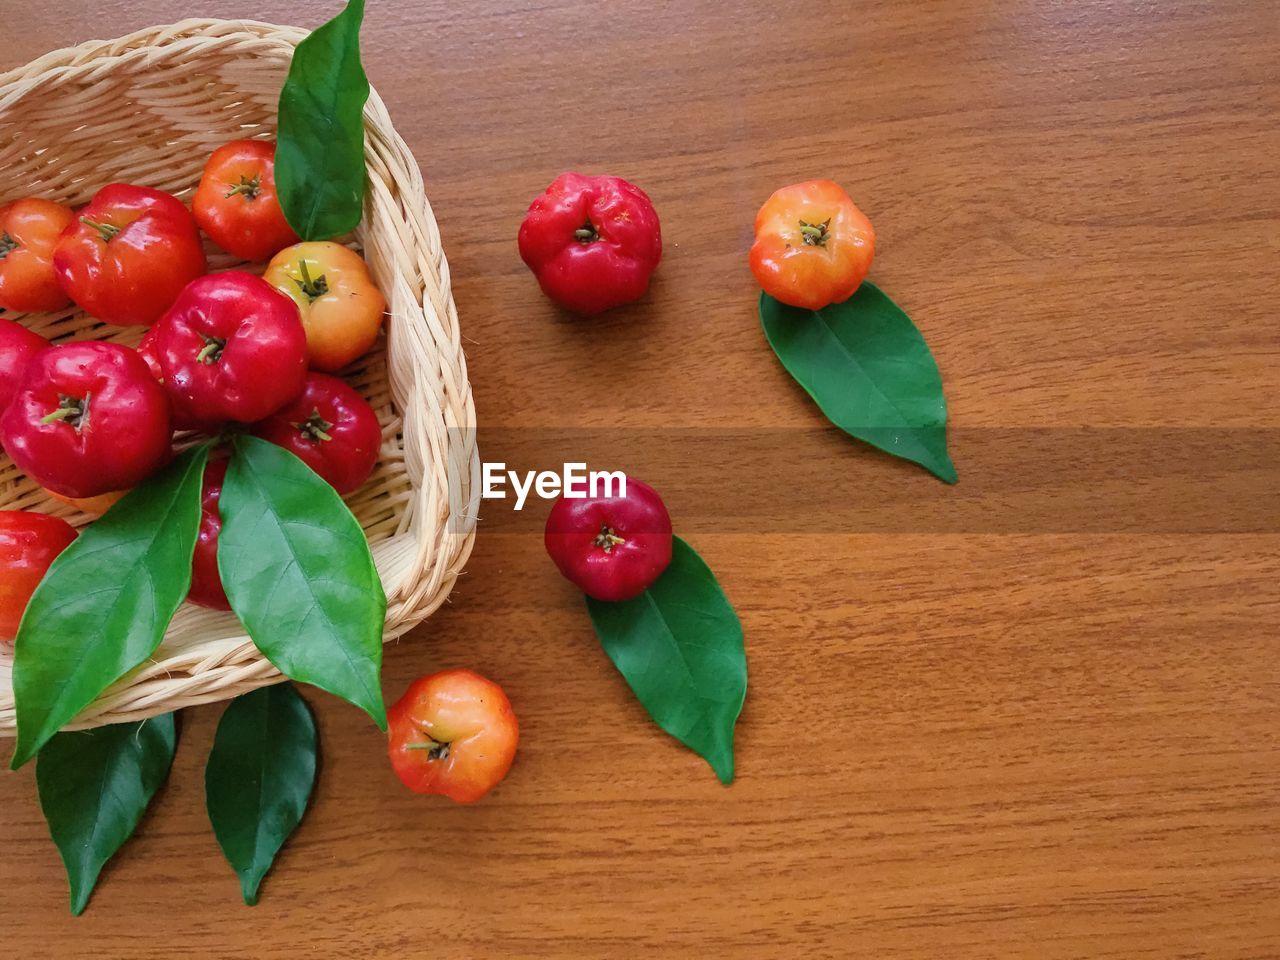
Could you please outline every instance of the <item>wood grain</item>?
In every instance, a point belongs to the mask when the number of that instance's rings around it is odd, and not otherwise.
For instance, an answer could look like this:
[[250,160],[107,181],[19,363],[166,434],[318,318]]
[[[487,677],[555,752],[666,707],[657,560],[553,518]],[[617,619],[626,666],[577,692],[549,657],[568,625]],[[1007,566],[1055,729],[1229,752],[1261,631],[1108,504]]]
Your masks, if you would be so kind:
[[[1258,502],[1261,522],[1192,528],[1183,484],[1144,480],[1161,453],[1093,462],[1099,496],[1146,504],[1151,521],[1053,522],[1054,490],[1071,495],[1071,459],[1042,490],[998,431],[1107,427],[1146,429],[1241,427],[1274,445],[1279,421],[1280,19],[1271,3],[1030,2],[1018,0],[790,5],[760,0],[653,2],[383,0],[370,5],[365,39],[369,72],[422,165],[450,256],[482,425],[495,431],[486,459],[529,460],[558,428],[616,428],[622,465],[661,463],[663,494],[737,603],[746,627],[753,685],[739,733],[738,783],[722,789],[701,762],[653,730],[595,644],[580,602],[543,557],[536,521],[507,525],[490,504],[473,561],[450,606],[387,655],[388,695],[428,669],[465,664],[502,681],[522,718],[523,748],[509,781],[469,810],[408,795],[392,779],[377,732],[354,711],[314,695],[326,750],[316,804],[250,911],[205,822],[201,773],[219,709],[190,710],[172,779],[132,845],[112,864],[86,916],[68,918],[60,866],[40,819],[30,770],[0,778],[0,953],[27,958],[319,957],[596,958],[1263,958],[1280,957],[1280,558],[1275,462],[1231,460],[1232,504]],[[715,447],[663,460],[663,427],[816,431],[822,421],[771,356],[758,329],[745,257],[754,209],[775,186],[818,174],[844,182],[876,223],[881,242],[873,277],[915,316],[940,359],[952,411],[961,484],[952,492],[923,475],[820,435],[803,441],[842,471],[830,534],[810,522],[827,506],[785,441],[754,466],[802,504],[755,532],[753,486],[716,476],[732,459]],[[647,187],[662,214],[668,254],[648,301],[591,323],[568,322],[543,300],[515,253],[514,233],[526,203],[565,167],[619,173]],[[180,0],[5,2],[3,66],[59,45],[202,12],[315,24],[320,8],[288,0],[191,5]],[[986,497],[963,525],[948,525],[939,506],[971,489]],[[888,497],[899,514],[892,530],[856,522]],[[1034,494],[1039,513],[1007,513]]]

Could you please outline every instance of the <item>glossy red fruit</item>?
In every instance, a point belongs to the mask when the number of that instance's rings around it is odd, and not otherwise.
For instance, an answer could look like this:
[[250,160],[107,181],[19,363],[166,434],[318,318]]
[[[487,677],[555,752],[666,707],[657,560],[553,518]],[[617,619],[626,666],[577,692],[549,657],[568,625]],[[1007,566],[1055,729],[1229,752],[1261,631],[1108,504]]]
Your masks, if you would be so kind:
[[473,803],[485,795],[505,777],[515,757],[519,736],[517,719],[501,686],[469,670],[457,669],[422,677],[413,683],[402,698],[389,709],[389,757],[394,770],[403,783],[416,793],[444,795],[459,803]]
[[24,511],[0,511],[0,642],[11,642],[17,634],[21,618],[32,595],[54,560],[76,538],[76,532],[66,521],[56,517]]
[[250,424],[265,418],[299,396],[307,373],[306,335],[295,303],[261,279],[248,273],[233,271],[204,276],[189,284],[156,327],[155,351],[164,385],[181,411],[205,422],[232,421]]
[[[219,433],[224,425],[224,421],[203,420],[195,414],[190,405],[184,398],[170,394],[173,429],[180,431],[196,431],[212,435]],[[146,363],[157,383],[163,384],[164,380],[156,350],[156,341],[158,329],[158,324],[148,329],[138,344],[136,350]]]
[[0,318],[0,414],[7,407],[17,389],[18,384],[29,360],[37,353],[49,346],[49,342],[44,338],[28,330],[14,320]]
[[223,587],[217,561],[217,544],[222,525],[219,509],[219,500],[228,465],[228,460],[209,461],[204,472],[201,499],[201,520],[193,558],[192,581],[187,600],[194,604],[215,610],[231,610],[230,605]]
[[27,365],[14,398],[0,418],[0,442],[18,467],[37,483],[61,495],[79,499],[132,488],[165,464],[171,456],[170,402],[163,388],[153,379],[145,362],[134,350],[108,342],[75,342],[47,348],[34,356]]
[[293,402],[252,428],[253,433],[294,453],[341,494],[352,493],[367,480],[376,465],[381,444],[381,428],[374,410],[359,393],[339,378],[312,372],[307,377],[302,393]]
[[590,596],[602,601],[618,601],[632,598],[644,592],[666,569],[672,558],[672,523],[662,500],[653,488],[633,478],[627,477],[625,496],[573,497],[566,494],[553,506],[547,521],[544,541],[547,551],[563,575]]
[[590,315],[642,298],[663,252],[659,218],[647,194],[638,187],[618,177],[563,173],[532,203],[518,234],[519,253],[549,298],[573,312]]
[[53,264],[64,290],[87,312],[104,322],[119,325],[150,325],[160,318],[190,281],[206,272],[206,260],[196,224],[184,204],[172,195],[154,189],[117,183],[102,188],[61,235],[53,253]]
[[199,226],[220,248],[245,260],[254,261],[266,260],[283,248],[298,242],[298,238],[287,222],[277,197],[274,176],[274,141],[238,140],[226,144],[214,151],[206,164],[199,186],[192,202],[193,214]]

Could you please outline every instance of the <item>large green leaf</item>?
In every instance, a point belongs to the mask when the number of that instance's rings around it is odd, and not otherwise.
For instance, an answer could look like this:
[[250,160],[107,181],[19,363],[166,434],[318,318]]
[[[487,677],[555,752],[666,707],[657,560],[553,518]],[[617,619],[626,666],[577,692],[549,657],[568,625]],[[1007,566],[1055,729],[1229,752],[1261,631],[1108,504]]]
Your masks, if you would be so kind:
[[241,434],[234,440],[235,448],[218,504],[223,524],[218,547],[218,565],[230,604],[263,654],[287,677],[319,687],[367,711],[385,731],[386,713],[380,685],[382,634],[387,602],[368,544],[359,523],[332,487],[289,451],[259,438]]
[[11,765],[16,769],[34,756],[51,736],[89,705],[104,689],[150,657],[161,642],[171,619],[189,591],[193,553],[199,527],[201,482],[208,448],[204,444],[189,450],[158,475],[138,486],[89,527],[56,559],[30,601],[16,639],[13,677],[18,729],[17,747]]
[[223,713],[206,769],[206,802],[213,830],[227,859],[239,876],[245,904],[256,905],[259,887],[281,847],[300,822],[308,804],[316,776],[317,732],[309,707],[290,683],[262,688],[240,696]]
[[759,310],[766,337],[786,369],[811,396],[825,415],[842,430],[891,454],[918,463],[949,484],[957,481],[957,473],[947,451],[946,430],[947,411],[939,371],[925,340],[910,318],[873,284],[865,282],[849,300],[815,311],[788,306],[762,293]]
[[734,775],[733,737],[735,724],[743,706],[747,687],[747,670],[741,623],[709,568],[689,545],[675,537],[671,565],[647,591],[630,601],[608,602],[587,598],[589,612],[603,647],[658,726],[705,758],[723,783],[731,782]]
[[277,141],[274,174],[278,195],[287,221],[304,240],[324,240],[353,230],[361,218],[365,185],[363,108],[371,90],[360,60],[359,36],[365,0],[351,0],[341,13],[306,37],[296,48],[279,100]]
[[176,728],[172,713],[137,723],[116,724],[87,731],[58,733],[42,748],[37,763],[37,784],[42,809],[64,863],[69,880],[72,912],[78,916],[85,908],[103,866],[132,835],[156,791],[168,775],[176,746]]

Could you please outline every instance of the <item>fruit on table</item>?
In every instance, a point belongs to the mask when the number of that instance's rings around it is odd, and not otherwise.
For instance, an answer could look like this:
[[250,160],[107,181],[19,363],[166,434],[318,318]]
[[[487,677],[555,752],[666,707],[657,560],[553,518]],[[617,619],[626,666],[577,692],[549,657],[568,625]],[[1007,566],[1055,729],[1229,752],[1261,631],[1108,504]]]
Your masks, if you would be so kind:
[[556,303],[576,313],[592,315],[639,299],[647,291],[651,276],[663,255],[659,218],[646,192],[625,180],[610,176],[588,176],[571,172],[560,175],[531,205],[518,233],[520,257],[533,272],[545,294]]
[[445,795],[459,804],[478,801],[505,777],[513,762],[518,742],[518,721],[501,686],[469,670],[455,669],[423,677],[412,683],[402,698],[388,710],[390,759],[398,778],[415,793]]
[[297,303],[306,332],[310,366],[321,371],[336,372],[369,351],[376,341],[387,306],[385,299],[372,280],[365,261],[353,251],[337,243],[322,241],[299,243],[280,251],[269,263],[263,278]]
[[201,519],[193,559],[191,587],[187,599],[194,604],[216,610],[231,610],[222,582],[217,561],[217,544],[222,525],[218,504],[228,465],[226,458],[207,463],[204,473],[201,496]]
[[755,241],[750,251],[750,266],[759,285],[772,297],[791,306],[815,310],[847,300],[859,288],[871,265],[875,248],[875,232],[869,219],[861,212],[843,188],[829,180],[813,180],[778,189],[762,206],[755,221]]
[[286,246],[297,243],[299,239],[287,222],[277,197],[274,176],[274,141],[238,140],[226,144],[214,151],[207,163],[192,203],[193,214],[198,226],[222,249],[250,262],[265,260]]
[[53,265],[53,253],[59,236],[74,216],[70,208],[52,201],[35,198],[24,198],[0,206],[0,308],[20,312],[48,312],[65,308],[71,301],[61,285]]
[[0,442],[18,467],[40,485],[65,497],[82,498],[132,488],[167,462],[171,454],[170,404],[163,388],[154,381],[144,360],[132,349],[106,342],[77,342],[54,346],[35,355],[27,365],[12,402],[0,417]]
[[0,511],[0,642],[11,642],[17,634],[20,622],[29,600],[54,560],[76,537],[76,532],[66,521],[56,517],[24,511]]
[[28,330],[16,321],[0,317],[0,413],[7,407],[15,392],[23,372],[29,360],[37,353],[49,346],[49,342],[44,338]]
[[356,390],[340,379],[322,373],[312,373],[307,376],[302,392],[294,401],[252,428],[253,433],[294,453],[341,494],[348,494],[359,488],[370,476],[377,461],[382,439],[381,428],[374,410]]
[[653,487],[627,476],[625,496],[563,496],[552,507],[546,525],[544,540],[547,551],[563,575],[590,596],[603,601],[627,600],[644,592],[666,569],[672,558],[672,522],[663,502]]
[[152,188],[112,183],[102,188],[60,237],[54,252],[54,265],[64,289],[78,305],[99,320],[116,325],[150,325],[160,318],[190,281],[206,272],[206,260],[196,224],[185,206],[174,196]]
[[154,349],[164,386],[184,415],[202,422],[233,421],[251,424],[275,412],[300,394],[306,375],[306,335],[294,303],[260,278],[244,272],[232,271],[203,276],[189,284],[156,326]]

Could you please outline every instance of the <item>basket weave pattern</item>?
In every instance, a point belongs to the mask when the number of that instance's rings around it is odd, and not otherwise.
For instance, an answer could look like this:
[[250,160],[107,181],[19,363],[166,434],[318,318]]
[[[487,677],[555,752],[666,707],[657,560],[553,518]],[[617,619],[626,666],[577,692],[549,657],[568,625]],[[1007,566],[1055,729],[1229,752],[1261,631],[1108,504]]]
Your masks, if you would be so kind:
[[[364,112],[369,183],[363,220],[354,237],[390,307],[386,336],[372,353],[343,373],[377,410],[384,431],[380,462],[370,482],[346,499],[369,538],[389,602],[384,637],[390,640],[418,624],[445,600],[471,549],[479,488],[473,407],[447,265],[416,161],[394,129],[379,95],[373,91]],[[294,47],[306,32],[258,22],[190,20],[51,53],[0,77],[0,201],[33,195],[80,206],[107,182],[122,181],[168,190],[189,202],[208,154],[230,139],[275,135],[277,101]],[[283,679],[255,648],[234,616],[184,604],[153,659],[110,688],[72,726],[85,727],[139,719],[196,704],[229,698]],[[11,315],[38,333],[57,341],[90,338],[137,344],[142,329],[109,327],[70,309],[54,315]],[[62,515],[78,526],[92,519],[49,498],[0,453],[0,509],[29,509]],[[0,735],[12,735],[15,725],[10,652],[0,650]],[[243,266],[207,244],[211,270]]]

